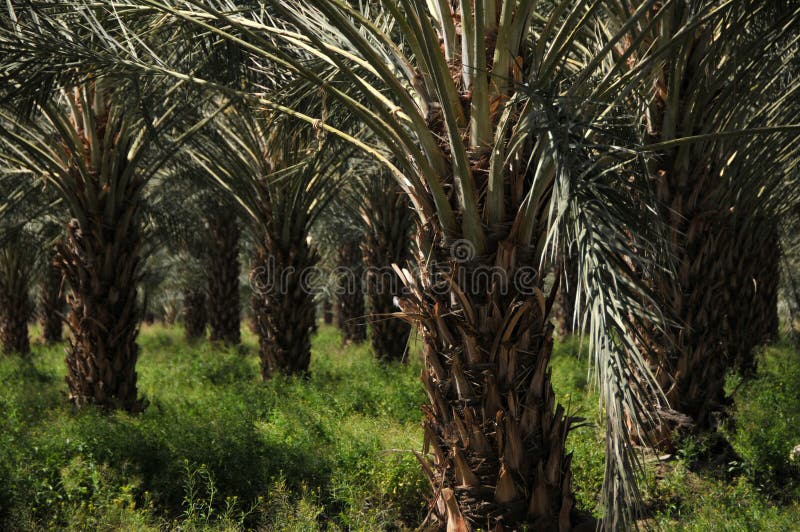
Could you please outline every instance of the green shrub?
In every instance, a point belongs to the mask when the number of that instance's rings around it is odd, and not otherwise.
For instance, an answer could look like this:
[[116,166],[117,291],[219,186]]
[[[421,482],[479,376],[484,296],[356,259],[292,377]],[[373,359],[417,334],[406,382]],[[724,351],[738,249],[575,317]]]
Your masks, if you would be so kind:
[[788,345],[778,345],[766,349],[761,359],[757,378],[739,387],[735,394],[735,419],[730,428],[730,438],[735,449],[742,459],[741,468],[750,481],[762,491],[783,501],[790,501],[800,496],[800,462],[789,460],[793,448],[800,443],[800,356]]
[[706,482],[692,490],[691,498],[686,499],[687,504],[677,511],[673,508],[659,515],[656,520],[660,529],[686,532],[706,532],[711,530],[725,532],[776,531],[796,530],[798,518],[800,517],[800,506],[796,504],[788,507],[782,507],[771,504],[745,479],[741,477],[729,485],[718,481]]
[[277,378],[268,383],[261,382],[254,338],[245,334],[244,348],[224,350],[206,344],[186,345],[179,328],[145,327],[138,367],[140,392],[150,400],[149,408],[138,416],[85,409],[75,412],[66,401],[62,347],[36,347],[29,363],[9,356],[0,360],[0,378],[10,385],[0,389],[0,529],[132,529],[167,528],[224,530],[278,525],[268,509],[282,500],[300,531],[317,520],[329,527],[359,528],[421,519],[427,486],[411,451],[421,448],[419,424],[422,392],[418,383],[419,363],[380,365],[367,347],[342,348],[337,331],[323,327],[315,341],[310,379]]

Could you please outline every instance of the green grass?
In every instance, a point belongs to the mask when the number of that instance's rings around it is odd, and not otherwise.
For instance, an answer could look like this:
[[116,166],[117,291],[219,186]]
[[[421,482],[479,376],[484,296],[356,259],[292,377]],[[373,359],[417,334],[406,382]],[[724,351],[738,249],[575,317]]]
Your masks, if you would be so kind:
[[[651,512],[646,523],[661,530],[713,531],[795,530],[800,519],[800,462],[789,461],[791,450],[800,443],[800,354],[786,343],[766,348],[761,355],[758,376],[743,385],[734,377],[730,378],[729,391],[733,393],[736,405],[729,422],[723,432],[741,458],[741,462],[725,464],[725,471],[690,471],[687,465],[702,451],[703,442],[689,442],[676,460],[660,464],[651,459],[643,492]],[[573,456],[572,466],[578,507],[598,517],[602,515],[599,498],[603,478],[604,442],[597,396],[588,378],[586,345],[576,338],[567,338],[555,346],[552,363],[552,382],[558,398],[576,415],[585,418],[588,424],[570,433],[567,445]]]
[[140,390],[151,403],[145,412],[135,418],[121,413],[105,415],[90,409],[74,413],[66,403],[62,348],[36,348],[31,363],[8,357],[0,362],[0,412],[0,529],[137,529],[180,528],[185,529],[260,527],[304,530],[310,523],[366,530],[396,522],[413,522],[421,518],[427,484],[411,451],[420,449],[419,410],[423,397],[418,381],[419,366],[378,365],[366,347],[341,349],[338,333],[326,328],[315,338],[312,374],[308,380],[278,379],[267,384],[260,382],[254,339],[248,337],[242,349],[219,352],[206,344],[187,346],[179,329],[152,328],[144,330],[140,340],[142,351],[138,367]]
[[[383,365],[376,362],[367,346],[342,348],[337,331],[323,326],[314,340],[311,375],[308,379],[281,379],[260,383],[255,339],[247,334],[242,349],[218,350],[205,343],[186,345],[180,328],[145,327],[140,337],[139,387],[151,404],[143,414],[133,417],[121,413],[103,414],[92,409],[75,411],[67,404],[63,347],[35,346],[31,361],[0,357],[0,530],[377,530],[414,528],[425,514],[428,489],[412,451],[422,449],[419,406],[424,401],[418,363]],[[757,380],[735,388],[738,410],[727,432],[742,462],[730,465],[733,481],[717,480],[715,476],[689,471],[682,459],[652,468],[646,492],[656,510],[649,523],[670,530],[788,530],[800,519],[797,467],[788,461],[789,450],[800,441],[800,366],[797,353],[784,344],[766,350]],[[570,339],[556,345],[552,366],[554,388],[571,415],[583,417],[586,425],[570,433],[569,441],[579,508],[599,515],[598,497],[603,476],[603,439],[596,395],[588,383],[586,353],[578,354],[578,340]]]

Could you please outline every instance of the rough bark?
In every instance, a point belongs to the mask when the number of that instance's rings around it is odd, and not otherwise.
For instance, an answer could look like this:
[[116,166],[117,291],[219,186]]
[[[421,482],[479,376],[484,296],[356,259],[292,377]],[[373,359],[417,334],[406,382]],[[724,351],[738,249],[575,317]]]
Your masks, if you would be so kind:
[[323,302],[322,307],[323,305],[323,322],[327,325],[332,325],[334,320],[333,305],[327,297]]
[[[673,323],[663,336],[652,327],[644,327],[650,361],[672,408],[684,416],[665,420],[656,435],[668,450],[681,440],[673,437],[673,428],[684,428],[690,421],[693,433],[714,432],[731,401],[724,389],[726,375],[739,359],[751,357],[754,344],[762,334],[760,322],[770,311],[756,318],[750,313],[762,293],[769,301],[770,281],[760,278],[762,273],[752,269],[752,252],[761,253],[765,227],[756,222],[760,211],[769,212],[769,201],[752,185],[740,186],[760,173],[776,175],[777,169],[769,164],[766,150],[762,170],[751,163],[759,159],[758,155],[745,162],[736,143],[724,143],[715,140],[665,148],[648,160],[662,218],[668,230],[667,254],[674,259],[675,273],[656,269],[645,273],[666,317]],[[655,74],[653,91],[642,117],[647,126],[647,142],[657,143],[714,131],[746,127],[747,119],[733,111],[724,68],[709,71],[704,62],[711,56],[729,59],[744,49],[733,39],[723,38],[737,34],[703,22]],[[690,7],[678,6],[670,13],[676,23],[690,20],[694,15]],[[736,81],[751,88],[755,95],[763,85],[747,71]],[[657,33],[639,36],[645,43],[664,37]],[[752,367],[752,361],[742,361],[741,365]],[[766,290],[753,290],[761,283]]]
[[332,319],[334,327],[335,327],[341,331],[343,322],[342,317],[342,311],[340,302],[338,296],[332,304],[332,315],[333,313]]
[[[107,408],[118,408],[133,412],[142,411],[144,404],[137,397],[137,375],[135,369],[138,356],[137,338],[142,311],[137,298],[137,285],[141,279],[140,232],[136,222],[139,208],[138,202],[125,202],[111,210],[111,218],[102,223],[104,216],[87,216],[88,225],[82,228],[76,219],[68,223],[66,239],[58,247],[57,260],[72,290],[67,301],[70,308],[67,320],[72,336],[66,359],[68,371],[67,380],[71,400],[77,405],[94,404]],[[105,204],[99,204],[97,213],[104,213]],[[105,196],[104,201],[111,201],[111,197]]]
[[[729,404],[724,389],[726,371],[730,368],[727,353],[727,310],[731,304],[730,277],[725,258],[727,245],[731,242],[730,226],[714,192],[715,184],[711,158],[695,161],[691,175],[683,175],[684,170],[673,168],[669,157],[664,156],[658,173],[657,191],[663,219],[667,222],[669,249],[674,260],[677,275],[658,269],[648,273],[651,288],[660,300],[665,315],[671,323],[662,334],[654,325],[642,331],[647,343],[646,353],[657,380],[676,415],[662,417],[660,425],[651,436],[654,442],[666,451],[674,451],[677,444],[675,432],[702,432],[715,429],[718,414]],[[691,187],[680,185],[687,180],[692,183]]]
[[729,259],[735,270],[731,276],[731,306],[728,316],[728,329],[729,335],[728,350],[737,370],[742,377],[749,378],[755,374],[757,368],[756,347],[776,340],[778,336],[778,315],[777,311],[781,253],[777,225],[769,220],[758,220],[746,226],[769,226],[768,236],[749,230],[740,231],[736,246],[731,246]]
[[743,377],[751,377],[756,371],[756,347],[773,339],[777,332],[777,285],[779,277],[779,251],[776,239],[765,238],[749,229],[738,228],[728,214],[714,209],[713,194],[708,190],[708,200],[700,201],[691,215],[684,210],[685,224],[673,220],[672,235],[673,249],[678,260],[678,280],[656,276],[660,294],[669,302],[668,311],[680,326],[670,327],[666,338],[651,334],[651,352],[658,356],[653,360],[657,378],[673,409],[682,415],[665,417],[655,435],[663,450],[673,451],[679,443],[682,433],[714,432],[732,401],[724,392],[727,373],[735,368]]
[[[714,432],[732,400],[725,393],[726,374],[738,365],[744,373],[750,373],[755,370],[754,348],[766,339],[775,325],[772,316],[776,317],[777,259],[771,267],[769,255],[774,252],[773,244],[748,223],[740,225],[745,213],[733,213],[721,203],[716,161],[708,155],[695,161],[689,173],[666,164],[659,173],[657,188],[664,218],[668,222],[670,251],[675,260],[677,276],[658,270],[652,273],[652,288],[662,302],[665,314],[675,325],[667,327],[666,337],[652,330],[644,331],[644,336],[648,338],[650,359],[658,381],[673,409],[682,415],[664,418],[654,437],[666,451],[673,451],[683,433]],[[693,186],[683,186],[687,181]]]
[[390,361],[405,361],[408,343],[412,328],[410,324],[398,318],[390,316],[398,311],[394,303],[394,295],[379,289],[367,288],[370,302],[370,309],[369,322],[371,330],[370,338],[374,352],[379,359]]
[[31,276],[35,254],[28,236],[22,233],[13,238],[9,239],[0,251],[0,347],[4,353],[26,355],[30,354],[30,345],[28,333],[28,322],[33,311],[29,296],[31,281]]
[[[554,295],[545,300],[540,279],[520,293],[512,282],[505,290],[487,290],[472,274],[477,267],[497,267],[512,280],[527,251],[510,241],[500,241],[481,260],[454,261],[447,249],[439,249],[430,256],[421,252],[418,261],[422,277],[408,283],[409,294],[400,301],[404,312],[421,320],[424,363],[422,378],[430,402],[424,408],[424,445],[426,458],[420,456],[436,494],[432,518],[446,530],[517,530],[527,526],[531,530],[570,530],[574,503],[569,458],[564,446],[571,421],[556,402],[547,367],[551,356],[553,326],[547,321]],[[434,259],[440,266],[449,262],[452,276],[426,270]]]
[[184,291],[183,308],[183,320],[186,340],[195,341],[205,336],[206,329],[208,321],[207,303],[206,292],[202,289],[188,289]]
[[[649,161],[660,213],[667,231],[668,255],[674,259],[674,272],[657,268],[643,273],[670,324],[661,333],[654,324],[641,330],[648,347],[645,351],[658,382],[678,416],[664,417],[653,437],[665,450],[672,451],[677,442],[673,436],[676,430],[702,432],[714,430],[719,412],[729,403],[724,390],[725,376],[730,365],[727,349],[727,312],[731,306],[730,269],[727,263],[728,248],[734,240],[729,209],[720,173],[719,152],[691,147],[678,147],[663,151]],[[709,91],[705,96],[711,101],[713,88],[708,86],[712,79],[700,64],[701,50],[708,46],[709,31],[705,28],[684,44],[687,60],[678,64],[668,63],[655,81],[654,94],[647,111],[648,141],[654,142],[701,133],[699,125],[717,120],[715,105],[709,105],[690,114],[682,108],[683,102],[692,100],[706,87]],[[687,16],[682,7],[676,11],[675,17]]]
[[560,272],[556,272],[557,276],[560,280],[559,288],[557,293],[556,306],[554,310],[556,321],[556,330],[560,338],[571,335],[575,333],[575,320],[574,313],[577,289],[578,275],[576,257],[571,256],[564,259],[560,267]]
[[208,222],[211,236],[208,258],[207,282],[208,296],[208,317],[210,329],[209,340],[216,342],[221,342],[228,345],[238,345],[241,340],[241,313],[239,289],[239,276],[240,272],[239,249],[240,229],[235,219],[222,213],[211,217]]
[[667,337],[646,330],[650,343],[651,360],[660,385],[665,392],[672,408],[682,415],[664,418],[655,438],[667,452],[674,450],[680,439],[680,433],[699,433],[715,431],[732,400],[725,393],[726,374],[735,368],[744,376],[752,376],[756,369],[755,348],[773,338],[777,331],[777,285],[779,277],[779,252],[777,238],[765,238],[763,231],[754,231],[752,222],[742,223],[741,213],[736,218],[729,210],[720,208],[711,160],[697,166],[706,170],[693,187],[681,189],[678,178],[668,179],[663,176],[659,186],[664,204],[671,206],[663,212],[669,223],[671,252],[676,259],[677,278],[665,272],[656,272],[653,277],[654,290],[666,304],[665,312],[676,324],[667,329]]
[[28,323],[31,313],[31,307],[26,283],[16,282],[9,286],[4,283],[0,282],[0,344],[4,353],[26,355],[30,354],[30,346],[28,330]]
[[366,313],[363,288],[362,283],[364,270],[359,240],[346,240],[338,251],[338,269],[340,273],[338,281],[337,291],[338,303],[340,314],[340,326],[342,333],[342,339],[344,343],[363,343],[366,339]]
[[63,286],[63,277],[61,269],[55,264],[49,264],[46,271],[41,293],[40,304],[40,321],[42,329],[42,336],[45,344],[50,345],[61,342],[63,338],[63,325],[64,313],[66,302]]
[[389,176],[382,176],[383,180],[378,182],[381,186],[371,190],[372,194],[366,194],[362,217],[365,221],[366,233],[362,246],[364,263],[367,268],[366,289],[370,310],[368,317],[371,343],[377,357],[386,360],[404,360],[411,330],[411,324],[392,315],[399,310],[395,304],[396,297],[401,295],[401,280],[392,267],[392,263],[404,268],[411,259],[410,238],[413,222],[413,213],[407,198],[392,181]]
[[258,330],[262,377],[266,381],[278,373],[286,375],[302,375],[308,372],[311,356],[311,337],[316,318],[316,307],[313,295],[302,275],[318,262],[318,254],[301,238],[289,249],[280,249],[268,238],[266,243],[259,248],[252,276],[255,293],[253,300],[253,306]]

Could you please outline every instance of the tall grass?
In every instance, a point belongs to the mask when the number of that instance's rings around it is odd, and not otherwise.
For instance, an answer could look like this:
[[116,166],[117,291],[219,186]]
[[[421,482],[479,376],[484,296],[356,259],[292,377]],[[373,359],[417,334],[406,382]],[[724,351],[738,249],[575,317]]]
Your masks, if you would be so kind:
[[[377,363],[367,346],[342,348],[338,331],[323,326],[314,339],[311,373],[307,379],[278,378],[268,383],[260,382],[255,338],[245,335],[243,348],[226,350],[206,344],[186,345],[180,328],[145,327],[141,334],[140,389],[151,403],[147,410],[136,418],[123,413],[106,414],[90,409],[74,411],[67,404],[63,347],[34,346],[32,359],[0,358],[0,528],[4,530],[338,530],[401,530],[415,527],[425,514],[428,487],[412,451],[422,448],[419,406],[424,400],[419,382],[420,362],[412,355],[408,365]],[[650,523],[666,529],[701,530],[786,530],[800,519],[797,466],[789,461],[789,450],[800,441],[800,367],[797,354],[786,345],[767,349],[757,380],[734,389],[737,409],[727,435],[743,460],[731,466],[734,479],[730,483],[688,469],[682,459],[653,467],[647,491],[655,509]],[[575,338],[557,343],[553,360],[553,384],[561,401],[586,422],[569,436],[579,509],[601,515],[597,500],[603,473],[601,418],[587,372],[587,361]]]
[[67,406],[62,364],[63,349],[38,347],[29,362],[7,357],[0,362],[0,496],[0,529],[184,528],[293,527],[293,522],[309,522],[366,530],[376,523],[413,522],[421,517],[426,486],[411,450],[421,449],[418,406],[423,400],[417,381],[419,365],[383,365],[376,362],[366,348],[341,349],[337,332],[324,327],[315,340],[312,373],[308,380],[277,379],[269,383],[260,383],[254,338],[247,338],[241,350],[220,350],[208,345],[187,346],[179,329],[145,328],[141,337],[140,388],[151,404],[144,414],[134,418],[123,413],[104,414],[90,409],[74,412]]

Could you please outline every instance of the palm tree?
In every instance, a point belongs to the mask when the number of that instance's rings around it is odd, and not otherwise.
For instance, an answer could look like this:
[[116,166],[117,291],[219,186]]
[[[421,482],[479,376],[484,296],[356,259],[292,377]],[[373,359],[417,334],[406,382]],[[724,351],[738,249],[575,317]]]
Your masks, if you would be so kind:
[[51,257],[44,274],[40,298],[40,319],[43,341],[49,345],[60,343],[63,338],[63,316],[66,306],[66,302],[62,271],[54,262],[54,257]]
[[30,354],[28,323],[33,315],[34,307],[31,297],[31,289],[41,276],[47,248],[51,236],[47,222],[47,211],[50,206],[48,195],[42,190],[32,185],[30,176],[17,169],[5,167],[0,156],[0,197],[4,197],[4,203],[0,208],[0,349],[5,353]]
[[[477,527],[569,527],[573,505],[569,459],[563,446],[572,421],[556,403],[547,372],[553,333],[548,321],[553,296],[544,293],[542,279],[528,275],[527,264],[547,266],[550,251],[573,239],[578,243],[582,281],[593,319],[591,330],[610,413],[609,434],[628,430],[620,412],[637,410],[630,373],[648,374],[640,357],[622,358],[617,343],[636,349],[629,317],[644,311],[626,262],[614,258],[630,248],[628,228],[645,228],[626,196],[635,185],[626,153],[614,147],[624,126],[614,119],[615,106],[595,103],[610,84],[585,83],[608,52],[608,45],[593,57],[588,4],[581,2],[535,17],[531,3],[516,8],[513,2],[461,4],[451,12],[448,4],[381,3],[385,12],[369,17],[339,2],[323,1],[312,7],[291,2],[273,6],[300,29],[295,32],[251,12],[222,14],[193,7],[179,16],[240,34],[257,58],[284,61],[314,89],[355,114],[391,151],[398,165],[329,120],[304,114],[305,107],[260,94],[257,101],[355,144],[385,163],[413,202],[418,216],[419,274],[401,270],[409,293],[400,303],[407,316],[422,325],[425,367],[423,379],[430,400],[425,417],[426,456],[421,458],[436,492],[431,518],[455,530]],[[614,442],[609,457],[626,457],[611,463],[609,506],[621,505],[622,479],[631,474],[631,456]],[[325,74],[305,69],[306,60],[293,54],[298,47],[333,65]],[[501,280],[470,282],[498,270]],[[404,46],[393,39],[402,34]]]
[[183,321],[187,340],[193,341],[204,337],[208,320],[207,303],[205,291],[201,289],[195,290],[187,288],[184,292],[183,303]]
[[36,247],[37,240],[30,230],[19,228],[5,232],[0,247],[0,346],[5,354],[30,355],[30,344],[28,330],[28,322],[33,312],[30,294],[33,279],[30,273],[35,272],[34,264],[38,255]]
[[[391,266],[409,267],[412,257],[410,241],[414,222],[414,215],[407,197],[397,185],[389,172],[371,162],[352,160],[350,164],[352,177],[340,189],[335,200],[336,208],[327,210],[313,234],[321,250],[322,258],[320,265],[332,282],[328,288],[335,300],[337,327],[341,330],[343,343],[360,343],[366,339],[366,324],[371,328],[370,338],[376,357],[385,360],[403,360],[412,326],[408,322],[398,317],[397,297],[401,295],[402,279]],[[333,323],[333,305],[329,317]],[[365,294],[370,308],[365,305]]]
[[[161,268],[163,274],[158,283],[160,290],[175,294],[182,304],[182,319],[186,341],[193,342],[205,337],[209,319],[208,306],[208,279],[220,275],[211,268],[212,258],[216,253],[215,249],[209,249],[209,232],[204,230],[207,219],[218,205],[230,205],[209,188],[208,180],[197,176],[198,170],[179,154],[156,177],[157,182],[151,187],[155,192],[147,201],[149,235],[148,240],[156,244],[159,251],[160,264],[154,265]],[[233,310],[225,309],[224,313],[234,313],[238,307],[239,285],[237,268],[235,279],[234,299],[226,302]],[[227,337],[238,339],[238,320]]]
[[234,193],[240,203],[258,246],[251,279],[254,290],[254,308],[259,339],[262,375],[266,381],[276,373],[299,374],[307,372],[310,360],[310,336],[316,320],[316,307],[309,275],[319,258],[310,238],[310,229],[333,196],[336,181],[328,177],[339,170],[340,163],[335,162],[333,153],[303,132],[286,135],[286,129],[272,116],[259,114],[259,110],[242,105],[231,107],[215,119],[213,131],[196,138],[189,150],[193,158],[218,184]]
[[[800,87],[795,79],[778,88],[775,78],[798,53],[781,41],[797,27],[797,12],[767,27],[761,24],[769,3],[736,2],[719,4],[706,1],[701,12],[687,4],[675,4],[647,16],[645,21],[631,27],[630,35],[617,50],[619,55],[613,69],[636,65],[641,44],[658,49],[666,42],[677,42],[661,56],[663,64],[652,72],[652,91],[642,94],[639,105],[646,138],[653,152],[649,167],[662,219],[668,227],[668,254],[675,261],[674,269],[650,268],[644,273],[662,307],[675,324],[664,335],[647,325],[642,332],[651,348],[650,361],[672,407],[690,417],[695,432],[713,429],[716,416],[729,402],[724,390],[726,373],[738,359],[743,366],[752,366],[752,350],[772,326],[763,322],[769,315],[771,281],[759,282],[768,271],[760,257],[776,259],[773,220],[794,193],[782,186],[787,170],[796,163],[797,128],[783,128],[779,125],[798,122],[797,106],[788,105]],[[628,23],[631,8],[627,2],[616,2],[612,9],[619,28]],[[663,445],[672,447],[674,424],[667,418],[657,434]],[[750,130],[764,134],[754,144]]]
[[223,208],[223,204],[216,204],[209,207],[206,225],[209,236],[209,249],[206,256],[207,266],[208,317],[210,330],[209,337],[211,341],[219,341],[228,345],[238,345],[241,340],[241,307],[239,295],[239,279],[241,268],[239,257],[239,247],[241,232],[237,218],[231,211]]
[[[322,135],[338,137],[372,155],[388,169],[413,204],[417,218],[417,272],[398,269],[409,293],[399,302],[407,318],[421,326],[425,369],[422,378],[430,401],[425,407],[425,452],[420,458],[435,493],[429,519],[451,530],[501,528],[568,529],[573,521],[570,462],[563,443],[574,421],[557,402],[548,378],[553,329],[548,320],[555,295],[531,269],[545,270],[572,246],[578,255],[579,286],[607,418],[606,527],[622,528],[631,522],[629,509],[635,501],[636,454],[629,445],[630,431],[647,424],[648,399],[660,399],[638,347],[643,316],[652,320],[652,302],[635,274],[659,251],[658,222],[649,217],[647,189],[642,184],[627,113],[618,105],[659,61],[659,48],[624,75],[607,68],[626,33],[662,2],[644,1],[617,32],[600,39],[608,19],[604,3],[576,0],[556,4],[509,0],[462,2],[383,0],[354,7],[338,0],[267,2],[269,9],[247,10],[233,2],[194,3],[152,2],[140,6],[134,0],[117,4],[113,13],[96,4],[88,6],[96,38],[114,52],[115,61],[90,60],[103,70],[150,72],[215,89],[309,124]],[[232,46],[254,79],[279,70],[305,82],[308,89],[280,90],[239,79],[235,85],[179,60],[144,53],[130,54],[122,44],[134,35],[172,26],[194,34],[204,50],[220,50],[219,42]],[[340,124],[329,111],[337,105],[371,134]],[[52,57],[70,57],[74,52],[44,47]],[[21,46],[16,48],[24,59],[42,52]],[[307,106],[311,93],[323,101],[321,106]]]
[[[49,208],[51,212],[39,212],[35,218],[40,228],[42,240],[41,244],[42,262],[43,262],[38,300],[38,316],[42,332],[42,339],[46,345],[53,345],[63,341],[63,329],[66,311],[66,287],[64,282],[63,273],[56,263],[56,245],[61,237],[63,225],[58,221],[60,212],[52,212],[54,206]],[[48,209],[47,202],[42,194],[38,194],[39,209]]]
[[392,267],[393,263],[405,268],[412,260],[410,240],[414,222],[413,212],[407,198],[386,170],[381,169],[365,176],[356,182],[355,194],[359,201],[359,212],[364,230],[364,239],[362,250],[367,271],[365,280],[370,312],[368,316],[371,332],[370,337],[374,352],[379,358],[389,360],[404,360],[411,329],[410,324],[396,317],[395,313],[399,310],[395,303],[396,298],[402,295],[400,289],[402,283],[400,277]]
[[337,269],[341,274],[337,281],[337,303],[343,342],[356,344],[363,343],[366,339],[366,308],[364,299],[365,295],[363,286],[364,268],[363,259],[361,251],[361,240],[359,235],[353,235],[341,242],[337,252],[338,265]]
[[211,177],[193,161],[188,153],[179,153],[158,176],[157,193],[151,203],[158,206],[158,223],[150,225],[161,226],[156,231],[175,260],[176,269],[173,273],[174,286],[182,295],[184,327],[187,339],[195,340],[205,335],[206,324],[209,326],[209,340],[231,346],[241,343],[241,266],[240,262],[241,224],[235,201],[220,191]]
[[343,345],[363,343],[367,337],[367,317],[365,301],[365,265],[361,250],[365,235],[360,221],[358,206],[364,202],[364,197],[352,198],[358,193],[354,191],[353,183],[346,183],[336,195],[336,209],[326,210],[315,230],[313,236],[321,252],[320,265],[328,274],[329,286],[325,287],[334,301],[333,305],[336,318],[335,324],[340,331]]
[[35,104],[36,121],[26,120],[7,108],[2,109],[3,126],[0,136],[11,159],[52,186],[69,211],[66,234],[58,244],[56,260],[71,290],[68,300],[70,308],[67,324],[72,334],[67,359],[70,398],[77,405],[92,404],[136,412],[145,406],[137,395],[135,364],[138,356],[137,337],[141,311],[137,288],[142,276],[142,211],[145,185],[171,152],[151,150],[151,135],[172,126],[179,115],[177,105],[168,106],[150,123],[144,122],[128,98],[135,94],[117,81],[97,79],[72,87],[64,87],[51,97]]
[[[128,157],[129,150],[135,149],[136,133],[124,111],[124,104],[115,104],[108,89],[87,85],[63,93],[63,102],[45,103],[41,110],[53,132],[40,128],[30,130],[37,136],[23,137],[11,131],[4,132],[29,158],[27,163],[61,188],[74,218],[67,224],[67,235],[57,248],[57,262],[72,290],[68,323],[73,335],[67,358],[70,398],[77,404],[93,403],[136,411],[143,407],[137,396],[135,365],[138,353],[135,340],[139,321],[136,289],[140,274],[140,230],[138,226],[139,204],[129,201],[139,195],[143,184],[133,170],[141,152]],[[57,142],[64,144],[63,152]]]
[[[325,254],[330,256],[328,268],[335,283],[334,290],[338,296],[337,310],[344,341],[362,341],[365,337],[365,324],[369,324],[371,331],[370,338],[376,357],[385,360],[403,360],[412,326],[398,316],[397,298],[402,295],[402,279],[391,266],[409,267],[412,259],[411,239],[415,216],[407,197],[397,185],[390,173],[371,162],[364,161],[353,171],[354,177],[341,188],[336,200],[337,209],[330,209],[323,219],[317,237]],[[369,304],[368,313],[364,303],[365,293]]]

